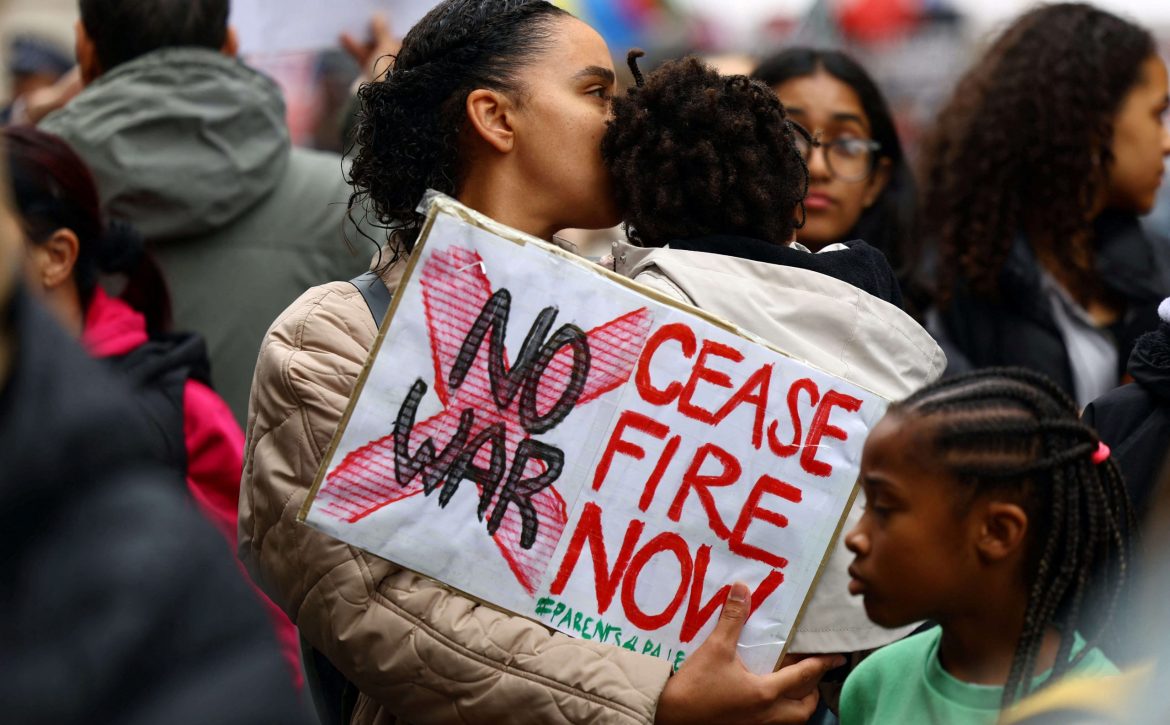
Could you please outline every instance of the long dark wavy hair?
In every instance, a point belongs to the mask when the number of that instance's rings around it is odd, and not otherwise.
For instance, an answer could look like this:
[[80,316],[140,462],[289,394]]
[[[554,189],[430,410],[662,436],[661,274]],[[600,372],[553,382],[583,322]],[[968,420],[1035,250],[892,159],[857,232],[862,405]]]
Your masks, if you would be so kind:
[[799,46],[785,49],[763,60],[752,74],[752,78],[774,88],[792,79],[805,77],[823,71],[851,88],[857,95],[870,126],[873,139],[880,143],[879,158],[890,162],[890,179],[876,202],[864,211],[844,240],[861,239],[885,253],[904,286],[914,273],[919,255],[914,225],[916,217],[916,189],[912,170],[905,156],[892,113],[877,83],[855,59],[842,51]]
[[427,188],[454,195],[460,178],[459,136],[466,123],[464,104],[469,92],[482,88],[511,93],[522,91],[517,71],[552,44],[551,21],[569,14],[543,0],[446,0],[435,7],[408,32],[389,72],[382,78],[362,86],[358,94],[360,105],[355,141],[357,151],[349,178],[355,190],[350,199],[350,215],[364,211],[390,232],[395,256],[411,250],[424,218],[416,210]]
[[923,151],[922,227],[937,245],[939,267],[938,300],[945,304],[960,281],[976,295],[994,297],[998,291],[1000,276],[1017,234],[1027,235],[1034,251],[1057,266],[1056,272],[1079,298],[1096,290],[1091,210],[1107,180],[1104,170],[1112,163],[1113,121],[1125,97],[1139,80],[1142,63],[1157,51],[1153,37],[1145,29],[1086,4],[1056,4],[1031,10],[1009,27],[958,84],[951,98],[939,112],[937,126],[926,140]]

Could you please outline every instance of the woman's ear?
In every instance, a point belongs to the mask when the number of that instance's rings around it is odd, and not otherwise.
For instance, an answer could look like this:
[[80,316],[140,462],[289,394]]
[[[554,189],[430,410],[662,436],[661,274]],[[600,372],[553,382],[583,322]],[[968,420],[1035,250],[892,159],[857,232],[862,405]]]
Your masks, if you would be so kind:
[[46,291],[51,291],[65,284],[73,284],[73,272],[78,258],[80,243],[78,238],[72,230],[62,228],[54,232],[46,242],[31,247],[34,280]]
[[882,157],[879,161],[873,173],[868,180],[866,191],[863,202],[865,208],[869,208],[875,203],[889,183],[892,173],[892,161],[888,158]]
[[515,140],[512,113],[513,109],[510,99],[500,92],[486,89],[476,89],[469,94],[466,100],[466,111],[471,129],[475,134],[499,153],[509,153],[514,148]]
[[989,561],[1001,561],[1021,553],[1028,528],[1028,516],[1021,506],[1012,502],[992,501],[986,504],[983,521],[976,543],[980,556]]

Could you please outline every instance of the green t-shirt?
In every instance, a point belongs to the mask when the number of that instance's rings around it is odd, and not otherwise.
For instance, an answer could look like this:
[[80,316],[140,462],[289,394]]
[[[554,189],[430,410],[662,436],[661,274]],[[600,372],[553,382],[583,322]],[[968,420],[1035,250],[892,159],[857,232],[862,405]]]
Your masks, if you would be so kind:
[[[999,716],[1003,687],[964,683],[943,670],[938,656],[941,628],[935,628],[880,649],[861,663],[846,680],[840,699],[840,725],[899,724],[993,725]],[[1071,672],[1081,676],[1118,675],[1118,669],[1095,647]],[[1086,644],[1078,634],[1072,651],[1079,652]],[[1045,672],[1034,680],[1038,685],[1048,676]]]

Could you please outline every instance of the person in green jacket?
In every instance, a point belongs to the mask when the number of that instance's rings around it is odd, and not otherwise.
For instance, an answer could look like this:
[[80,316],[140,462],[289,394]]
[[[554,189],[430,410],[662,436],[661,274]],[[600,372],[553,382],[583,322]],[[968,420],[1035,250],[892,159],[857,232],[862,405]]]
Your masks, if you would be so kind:
[[228,25],[228,0],[80,0],[80,21],[77,26],[77,57],[85,89],[62,109],[43,119],[40,129],[64,138],[93,170],[106,214],[135,223],[163,268],[172,292],[175,327],[200,333],[208,343],[214,386],[243,424],[259,343],[274,318],[307,288],[326,282],[350,278],[366,270],[370,256],[352,251],[351,246],[365,246],[363,232],[347,221],[347,203],[351,193],[339,155],[292,148],[285,118],[285,103],[276,83],[236,59],[236,37]]
[[840,706],[841,725],[921,722],[986,725],[996,722],[1003,707],[1070,672],[1087,677],[1119,672],[1095,645],[1106,633],[1132,565],[1129,532],[1132,518],[1121,474],[1095,433],[1078,420],[1076,405],[1051,381],[1035,372],[1003,367],[942,380],[891,406],[865,443],[859,477],[867,498],[866,513],[845,539],[854,556],[849,593],[863,596],[867,615],[887,628],[925,619],[940,625],[879,650],[857,666],[845,683]]

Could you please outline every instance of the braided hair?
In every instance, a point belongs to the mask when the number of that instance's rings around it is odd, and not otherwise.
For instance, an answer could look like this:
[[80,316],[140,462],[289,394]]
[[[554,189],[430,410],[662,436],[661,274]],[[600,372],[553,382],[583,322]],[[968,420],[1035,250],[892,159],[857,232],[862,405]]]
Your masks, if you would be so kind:
[[460,180],[459,137],[466,124],[465,100],[471,91],[482,88],[508,93],[518,101],[523,90],[517,71],[552,44],[551,21],[569,14],[543,0],[443,0],[407,33],[393,64],[384,77],[362,86],[358,93],[359,111],[354,141],[357,151],[350,171],[354,191],[349,201],[350,216],[367,205],[377,223],[390,231],[396,254],[412,250],[424,217],[416,210],[428,188],[454,196]]
[[[1095,432],[1079,421],[1076,405],[1056,384],[1040,374],[1020,368],[993,368],[942,380],[891,406],[890,413],[935,419],[934,452],[973,498],[983,492],[1013,492],[1019,496],[1029,518],[1028,570],[1030,585],[1023,628],[1003,694],[1004,708],[1030,692],[1039,652],[1048,628],[1054,625],[1060,632],[1060,642],[1050,682],[1077,665],[1091,648],[1101,642],[1118,604],[1129,573],[1133,516],[1119,469],[1111,459],[1100,460],[1101,443]],[[1100,616],[1090,616],[1090,578],[1104,576],[1092,589],[1108,593]],[[1072,650],[1077,631],[1085,636],[1087,645],[1074,656]]]
[[938,247],[939,302],[947,305],[960,285],[987,299],[998,295],[1001,274],[1017,234],[1025,233],[1032,244],[1054,247],[1034,249],[1051,259],[1079,299],[1092,295],[1097,289],[1090,211],[1106,180],[1100,170],[1111,167],[1113,120],[1128,92],[1138,83],[1143,62],[1157,51],[1149,31],[1090,5],[1065,3],[1039,7],[1021,16],[999,38],[984,57],[960,80],[923,145],[922,230],[934,230]]
[[[671,240],[718,234],[734,234],[776,243],[786,243],[799,225],[794,219],[808,189],[808,168],[795,145],[795,128],[771,88],[743,76],[723,76],[693,56],[665,64],[613,102],[613,117],[602,142],[602,156],[611,175],[631,241],[642,246],[662,246]],[[636,51],[629,59],[636,78],[640,77],[635,65]]]

